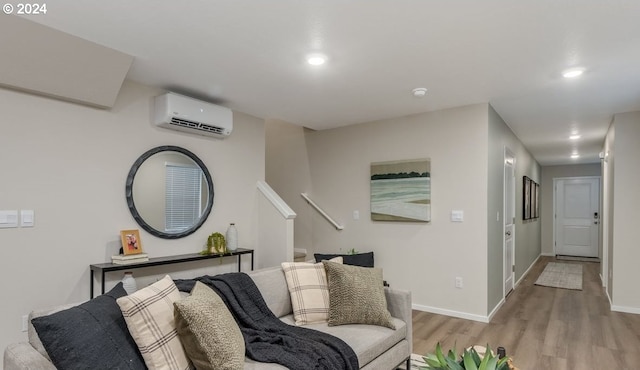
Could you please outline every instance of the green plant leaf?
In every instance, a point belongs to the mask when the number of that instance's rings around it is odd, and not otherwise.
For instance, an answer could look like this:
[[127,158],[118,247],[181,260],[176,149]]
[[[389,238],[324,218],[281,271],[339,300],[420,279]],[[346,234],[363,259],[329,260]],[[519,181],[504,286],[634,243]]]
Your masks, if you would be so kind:
[[498,357],[496,356],[497,357],[493,357],[487,362],[485,370],[496,370],[496,366],[498,361]]
[[509,370],[508,363],[507,364],[508,358],[509,357],[503,357],[503,358],[498,360],[496,367],[496,370]]
[[[463,357],[464,369],[467,370],[478,370],[477,364],[474,359],[473,353],[476,351],[473,348],[470,352],[465,349]],[[477,351],[475,354],[476,354],[477,357]]]
[[481,359],[477,351],[473,346],[470,351],[471,357],[473,360],[476,366],[477,366],[481,363]]
[[440,368],[442,365],[435,355],[431,354],[430,353],[427,357],[423,356],[424,361],[432,368]]
[[493,357],[490,349],[488,345],[486,348],[487,348],[485,354],[480,363],[478,367],[478,370],[487,370],[487,365],[490,359],[491,359],[495,358]]
[[445,364],[446,363],[445,358],[443,354],[442,349],[440,342],[438,342],[436,346],[436,355],[438,359],[438,360],[441,364]]
[[454,346],[454,349],[450,349],[448,353],[447,357],[454,361],[458,360],[457,359],[457,354]]
[[450,370],[465,370],[465,368],[459,363],[458,362],[447,357],[445,360],[446,360],[446,365],[445,369]]

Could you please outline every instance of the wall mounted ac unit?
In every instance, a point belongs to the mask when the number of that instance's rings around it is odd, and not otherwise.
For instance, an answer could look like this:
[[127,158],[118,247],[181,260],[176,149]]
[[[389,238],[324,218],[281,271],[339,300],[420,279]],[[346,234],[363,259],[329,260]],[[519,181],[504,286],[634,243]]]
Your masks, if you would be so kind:
[[229,136],[233,129],[233,120],[232,111],[228,108],[173,93],[166,93],[155,98],[154,117],[154,121],[155,125],[166,128],[205,136],[210,136],[218,138],[225,138]]

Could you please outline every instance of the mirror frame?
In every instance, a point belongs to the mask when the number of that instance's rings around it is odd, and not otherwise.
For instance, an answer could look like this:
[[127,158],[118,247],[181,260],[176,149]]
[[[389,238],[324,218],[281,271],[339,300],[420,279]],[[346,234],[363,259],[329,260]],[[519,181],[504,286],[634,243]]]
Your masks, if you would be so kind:
[[[126,180],[125,194],[128,207],[133,217],[142,228],[154,236],[165,239],[178,239],[192,234],[202,226],[208,217],[213,207],[214,193],[214,188],[212,178],[207,168],[201,160],[193,153],[186,149],[176,146],[165,145],[153,148],[144,153],[135,161],[130,170]],[[157,230],[150,225],[142,218],[135,205],[133,197],[133,184],[135,176],[142,164],[149,158],[155,154],[167,151],[174,151],[185,155],[195,162],[201,169],[206,179],[209,196],[204,210],[198,222],[188,229],[178,233],[169,233]]]

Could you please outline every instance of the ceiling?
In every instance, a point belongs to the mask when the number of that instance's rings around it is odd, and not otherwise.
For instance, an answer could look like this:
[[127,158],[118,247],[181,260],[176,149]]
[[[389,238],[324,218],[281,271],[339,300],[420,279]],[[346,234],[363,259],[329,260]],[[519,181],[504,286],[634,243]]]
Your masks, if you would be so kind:
[[[218,103],[258,117],[279,119],[318,130],[489,101],[541,165],[596,162],[613,115],[640,109],[640,0],[597,0],[431,0],[332,0],[312,1],[290,0],[192,0],[188,1],[128,0],[95,1],[59,0],[48,4],[47,14],[25,18],[134,56],[128,79]],[[305,57],[311,52],[322,52],[329,58],[323,66],[307,65]],[[562,71],[571,67],[585,68],[583,76],[570,80],[562,77]],[[414,98],[410,91],[418,86],[429,89],[423,98]],[[567,139],[574,131],[582,136],[574,142]],[[574,149],[581,155],[577,160],[569,158]]]

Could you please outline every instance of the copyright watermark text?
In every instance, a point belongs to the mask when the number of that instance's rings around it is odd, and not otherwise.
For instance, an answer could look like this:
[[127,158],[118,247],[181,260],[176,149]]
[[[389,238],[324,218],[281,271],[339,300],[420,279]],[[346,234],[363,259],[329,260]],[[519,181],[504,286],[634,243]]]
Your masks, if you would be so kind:
[[12,14],[23,15],[45,15],[47,12],[47,3],[20,3],[16,4],[6,3],[2,7],[3,12],[8,15]]

